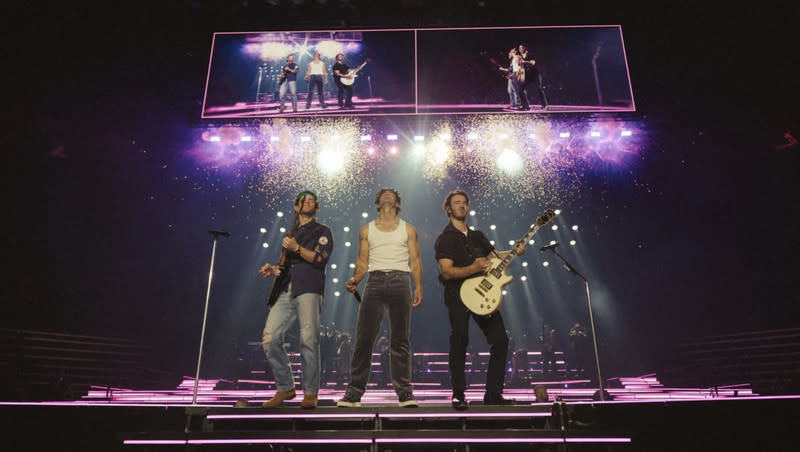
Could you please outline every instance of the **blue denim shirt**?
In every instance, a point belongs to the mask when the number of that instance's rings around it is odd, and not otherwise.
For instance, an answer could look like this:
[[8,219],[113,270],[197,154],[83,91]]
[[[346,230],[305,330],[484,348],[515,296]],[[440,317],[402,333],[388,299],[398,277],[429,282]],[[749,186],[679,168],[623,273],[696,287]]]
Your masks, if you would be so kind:
[[[325,269],[334,245],[331,231],[326,225],[318,223],[313,219],[295,230],[294,237],[298,237],[310,228],[316,227],[316,230],[298,244],[306,249],[311,250],[315,253],[312,263],[307,262],[295,253],[289,253],[287,257],[287,266],[290,272],[291,296],[296,297],[305,293],[324,294],[325,276]],[[287,287],[281,290],[286,291]]]

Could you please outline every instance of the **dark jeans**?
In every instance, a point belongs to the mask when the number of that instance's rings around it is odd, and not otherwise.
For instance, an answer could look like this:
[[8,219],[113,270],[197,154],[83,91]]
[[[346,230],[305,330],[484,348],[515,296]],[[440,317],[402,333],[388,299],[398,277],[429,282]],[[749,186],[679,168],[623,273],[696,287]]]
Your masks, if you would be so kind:
[[325,104],[323,92],[323,80],[321,75],[310,75],[308,82],[308,93],[306,106],[307,108],[311,106],[314,88],[317,88],[318,97],[320,106],[324,106]]
[[528,108],[529,106],[528,94],[534,84],[538,87],[538,91],[541,97],[542,106],[547,108],[548,104],[543,85],[541,73],[537,71],[531,74],[525,74],[532,78],[530,79],[526,78],[525,82],[521,84],[518,89],[518,93],[520,98],[522,108]]
[[386,272],[375,271],[369,273],[369,278],[359,307],[355,346],[352,359],[351,372],[351,381],[348,389],[360,395],[365,392],[371,371],[372,355],[383,317],[384,311],[388,311],[390,328],[390,369],[393,388],[398,395],[405,392],[412,393],[411,377],[410,326],[412,303],[411,280],[409,272],[396,271]]
[[509,340],[501,313],[497,311],[489,316],[481,316],[470,312],[458,298],[446,303],[448,309],[451,329],[450,339],[449,364],[453,394],[463,394],[466,388],[465,367],[465,357],[469,339],[468,327],[470,316],[474,319],[485,336],[490,347],[490,356],[488,364],[486,384],[486,394],[490,396],[500,396],[503,390],[506,359],[509,344]]
[[351,107],[354,105],[352,103],[353,89],[352,85],[347,85],[337,82],[338,91],[337,95],[338,101],[338,106]]

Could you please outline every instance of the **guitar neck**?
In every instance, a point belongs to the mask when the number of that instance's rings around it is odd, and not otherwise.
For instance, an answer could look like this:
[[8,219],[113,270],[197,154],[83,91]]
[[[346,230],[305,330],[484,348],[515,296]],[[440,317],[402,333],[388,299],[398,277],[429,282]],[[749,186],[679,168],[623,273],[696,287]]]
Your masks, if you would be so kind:
[[[503,272],[517,255],[516,245],[495,268],[498,272]],[[535,224],[524,236],[521,240],[521,242],[525,243],[529,241],[542,225]]]

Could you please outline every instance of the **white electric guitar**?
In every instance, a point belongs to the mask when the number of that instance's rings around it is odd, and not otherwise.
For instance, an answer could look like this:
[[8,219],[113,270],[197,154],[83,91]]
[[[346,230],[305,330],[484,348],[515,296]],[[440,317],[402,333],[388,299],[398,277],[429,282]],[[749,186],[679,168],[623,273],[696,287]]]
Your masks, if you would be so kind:
[[[491,258],[491,269],[484,274],[467,279],[462,283],[460,294],[462,301],[469,310],[479,315],[487,315],[492,313],[500,307],[502,300],[502,290],[504,286],[510,283],[513,277],[504,273],[512,261],[517,255],[515,246],[502,260],[498,258]],[[520,241],[526,244],[540,228],[550,222],[557,216],[553,210],[547,209],[538,217],[536,222]]]
[[348,78],[342,77],[340,78],[340,82],[345,85],[352,85],[354,82],[358,72],[369,62],[369,58],[366,61],[356,68],[348,71],[346,75],[351,75],[353,76]]

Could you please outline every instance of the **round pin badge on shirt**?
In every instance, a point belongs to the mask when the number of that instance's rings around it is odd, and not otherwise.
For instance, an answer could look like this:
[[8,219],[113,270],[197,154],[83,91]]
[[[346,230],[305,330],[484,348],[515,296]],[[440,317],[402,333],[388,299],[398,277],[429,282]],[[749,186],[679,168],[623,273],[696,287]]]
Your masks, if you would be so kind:
[[319,244],[324,245],[325,245],[329,242],[328,241],[327,237],[323,236],[321,236],[318,240]]

